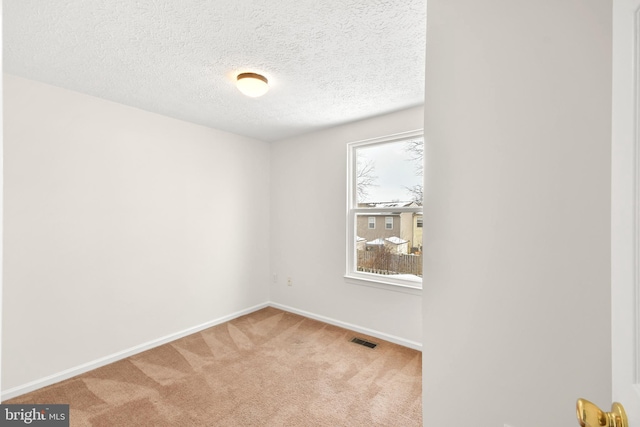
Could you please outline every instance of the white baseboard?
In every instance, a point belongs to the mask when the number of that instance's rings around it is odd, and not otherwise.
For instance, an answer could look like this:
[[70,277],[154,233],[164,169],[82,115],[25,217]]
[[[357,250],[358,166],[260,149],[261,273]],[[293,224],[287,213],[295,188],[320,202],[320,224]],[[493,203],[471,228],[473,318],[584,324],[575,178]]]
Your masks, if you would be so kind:
[[142,352],[214,326],[226,322],[269,306],[269,303],[262,303],[190,328],[168,335],[95,360],[37,380],[3,391],[0,396],[0,402],[10,399],[41,388],[73,377]]
[[420,351],[422,351],[422,344],[418,342],[413,341],[381,332],[356,325],[334,319],[324,316],[297,309],[292,307],[273,302],[269,302],[269,306],[317,320],[330,324],[378,338],[400,345]]
[[352,324],[273,302],[265,302],[187,329],[159,338],[95,360],[37,380],[3,391],[0,396],[0,402],[22,395],[90,371],[164,344],[217,325],[226,322],[269,306],[354,331],[378,338],[420,351],[422,350],[422,344],[414,341],[409,340]]

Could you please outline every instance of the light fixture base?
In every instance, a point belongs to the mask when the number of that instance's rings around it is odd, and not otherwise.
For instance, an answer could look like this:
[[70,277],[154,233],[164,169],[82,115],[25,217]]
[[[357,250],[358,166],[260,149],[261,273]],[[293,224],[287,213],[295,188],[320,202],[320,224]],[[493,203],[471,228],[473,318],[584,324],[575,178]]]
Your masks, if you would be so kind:
[[242,73],[237,76],[237,82],[236,84],[239,90],[244,94],[250,97],[258,97],[263,95],[269,90],[268,82],[267,78],[259,74],[250,72],[245,72],[247,73]]

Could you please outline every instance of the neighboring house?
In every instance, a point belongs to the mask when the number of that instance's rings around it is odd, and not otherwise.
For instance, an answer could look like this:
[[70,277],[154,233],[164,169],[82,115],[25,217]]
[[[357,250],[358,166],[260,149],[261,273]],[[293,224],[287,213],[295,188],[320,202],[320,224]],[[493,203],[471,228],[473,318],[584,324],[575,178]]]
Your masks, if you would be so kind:
[[393,253],[405,254],[409,253],[408,241],[394,236],[389,238],[384,239],[385,247],[389,248],[392,254]]
[[385,239],[381,238],[377,238],[377,239],[371,241],[367,241],[366,244],[367,251],[368,250],[375,249],[384,245]]
[[378,238],[372,241],[367,241],[365,245],[365,250],[373,250],[385,247],[389,249],[391,253],[396,253],[405,254],[409,253],[408,250],[408,241],[395,236],[387,238]]
[[414,242],[413,245],[419,252],[422,252],[423,238],[423,217],[422,213],[411,213],[412,219],[412,236],[409,240],[412,242]]
[[[403,240],[406,244],[407,249],[404,253],[410,253],[422,251],[422,214],[409,212],[399,213],[379,212],[381,213],[371,213],[364,215],[359,215],[357,222],[357,236],[366,241],[367,248],[374,244],[370,243],[380,239],[397,238]],[[414,202],[384,202],[380,203],[362,203],[358,206],[365,207],[378,207],[382,208],[420,206]]]

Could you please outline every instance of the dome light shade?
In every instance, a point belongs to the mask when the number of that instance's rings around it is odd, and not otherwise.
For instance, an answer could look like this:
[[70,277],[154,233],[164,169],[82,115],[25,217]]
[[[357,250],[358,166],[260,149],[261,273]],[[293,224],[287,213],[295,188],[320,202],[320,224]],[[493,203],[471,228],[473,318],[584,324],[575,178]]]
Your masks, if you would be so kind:
[[263,76],[259,74],[253,73],[242,73],[237,76],[237,88],[244,94],[250,97],[259,97],[263,95],[267,92],[269,88],[267,79]]

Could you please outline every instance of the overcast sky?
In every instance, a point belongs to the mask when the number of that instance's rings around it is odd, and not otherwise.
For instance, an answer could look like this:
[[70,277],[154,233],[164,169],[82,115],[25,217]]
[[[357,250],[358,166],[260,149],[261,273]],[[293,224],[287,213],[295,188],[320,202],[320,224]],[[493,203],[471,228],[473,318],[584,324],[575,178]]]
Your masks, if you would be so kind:
[[376,185],[368,188],[368,195],[365,199],[358,202],[388,202],[396,200],[403,201],[408,201],[412,200],[412,195],[407,191],[405,187],[412,187],[422,183],[422,176],[417,176],[416,169],[416,161],[410,159],[410,155],[405,149],[406,143],[402,141],[401,142],[373,145],[357,149],[358,160],[365,162],[371,160],[374,164],[374,168],[373,175],[377,176]]

